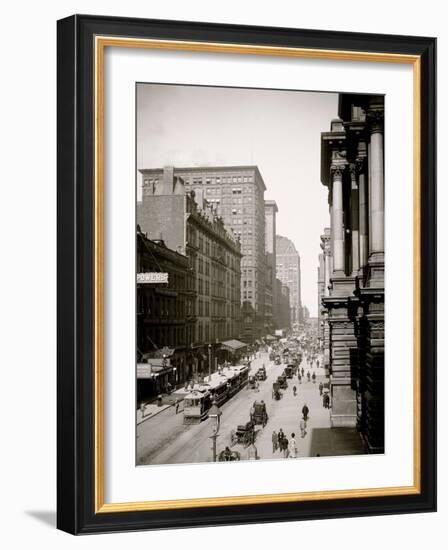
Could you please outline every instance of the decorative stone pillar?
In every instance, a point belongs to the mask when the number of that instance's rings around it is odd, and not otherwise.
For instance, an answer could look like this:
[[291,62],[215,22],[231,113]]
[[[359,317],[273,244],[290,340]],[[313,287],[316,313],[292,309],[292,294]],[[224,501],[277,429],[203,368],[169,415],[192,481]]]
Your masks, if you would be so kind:
[[357,276],[360,265],[359,254],[359,193],[357,177],[357,169],[355,164],[351,164],[350,167],[351,191],[350,198],[350,220],[352,240],[351,260],[351,268],[352,276]]
[[344,167],[339,165],[331,166],[332,180],[332,215],[333,255],[333,273],[337,276],[344,276],[345,260],[345,239],[343,221],[343,185],[342,180]]
[[369,246],[370,250],[369,259],[369,286],[379,287],[384,286],[384,189],[383,136],[383,123],[384,113],[383,98],[372,100],[368,112],[369,128],[370,132],[369,165],[369,196],[370,232]]
[[360,274],[367,264],[368,261],[369,247],[368,237],[369,233],[368,223],[367,178],[366,174],[367,162],[366,164],[367,148],[366,143],[360,142],[358,145],[358,155],[356,160],[358,173],[359,203],[359,260]]

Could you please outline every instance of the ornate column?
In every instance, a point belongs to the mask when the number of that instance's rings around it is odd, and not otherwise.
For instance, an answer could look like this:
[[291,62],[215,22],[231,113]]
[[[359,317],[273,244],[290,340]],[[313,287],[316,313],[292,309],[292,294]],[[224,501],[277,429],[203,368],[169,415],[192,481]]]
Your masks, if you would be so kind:
[[369,233],[368,222],[367,180],[366,173],[367,164],[366,162],[367,148],[366,143],[360,142],[358,145],[358,153],[356,161],[358,172],[359,204],[359,266],[361,271],[366,266],[368,261],[369,247],[368,237]]
[[332,182],[332,215],[333,255],[333,273],[337,276],[344,276],[345,260],[345,239],[343,221],[343,186],[342,179],[344,167],[345,166],[337,164],[331,166]]
[[369,106],[368,115],[370,134],[370,155],[369,159],[370,171],[370,179],[369,183],[370,191],[370,199],[369,208],[371,224],[370,239],[370,248],[369,263],[373,266],[379,264],[383,264],[383,269],[373,269],[372,276],[375,280],[380,279],[384,280],[384,177],[383,154],[383,124],[384,112],[383,97],[378,100],[372,100]]
[[357,169],[356,164],[351,164],[350,167],[351,189],[350,200],[350,218],[352,241],[352,262],[351,270],[352,276],[356,276],[360,267],[359,254],[359,193],[357,177]]

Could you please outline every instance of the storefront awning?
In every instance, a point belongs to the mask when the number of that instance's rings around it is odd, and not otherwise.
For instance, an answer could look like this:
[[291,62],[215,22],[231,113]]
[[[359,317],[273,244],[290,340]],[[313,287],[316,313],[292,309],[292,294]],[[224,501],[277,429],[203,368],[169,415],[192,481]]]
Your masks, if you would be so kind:
[[240,341],[232,339],[232,340],[225,341],[221,343],[222,348],[227,350],[233,352],[240,350],[248,346],[244,343]]
[[174,352],[175,354],[176,349],[172,348],[164,347],[164,348],[152,351],[145,353],[142,355],[143,359],[149,361],[153,361],[157,359],[163,360],[164,355],[167,358],[173,356]]
[[147,360],[149,361],[145,363],[137,363],[137,379],[149,379],[154,378],[172,371],[173,367],[170,363],[170,361],[156,358]]

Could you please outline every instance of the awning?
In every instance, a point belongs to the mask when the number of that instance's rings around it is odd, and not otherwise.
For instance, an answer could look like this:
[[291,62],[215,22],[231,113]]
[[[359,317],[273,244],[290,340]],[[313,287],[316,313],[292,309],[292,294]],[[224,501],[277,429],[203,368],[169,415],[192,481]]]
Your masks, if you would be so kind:
[[154,378],[172,371],[174,367],[171,365],[169,360],[165,360],[165,364],[163,363],[163,359],[152,358],[154,359],[149,359],[147,363],[137,363],[137,379],[149,379]]
[[232,339],[232,340],[222,342],[221,347],[222,345],[222,349],[225,349],[229,351],[234,352],[242,349],[248,346],[244,343],[240,341]]
[[160,359],[160,361],[162,361],[165,354],[166,358],[170,357],[174,354],[176,350],[173,348],[164,347],[164,348],[146,353],[142,356],[144,360],[148,360],[154,361],[152,360]]

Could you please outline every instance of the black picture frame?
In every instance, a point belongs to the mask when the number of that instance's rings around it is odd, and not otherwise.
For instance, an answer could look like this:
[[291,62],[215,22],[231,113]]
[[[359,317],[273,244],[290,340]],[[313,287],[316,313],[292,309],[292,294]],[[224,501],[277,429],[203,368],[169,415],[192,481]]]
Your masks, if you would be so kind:
[[[57,468],[57,527],[73,534],[301,520],[435,511],[436,507],[436,54],[436,38],[263,27],[79,15],[57,21],[57,81],[58,103],[57,109],[58,247],[58,334],[57,429],[58,445]],[[236,44],[414,55],[419,56],[421,63],[421,256],[420,289],[421,311],[420,325],[421,335],[421,434],[421,481],[419,494],[222,506],[96,513],[95,507],[95,379],[94,375],[95,257],[94,229],[95,225],[94,189],[95,141],[94,114],[94,38],[98,35]]]

